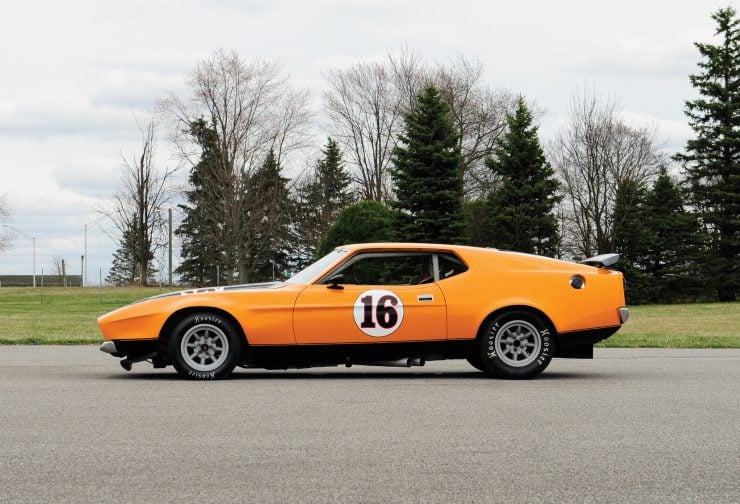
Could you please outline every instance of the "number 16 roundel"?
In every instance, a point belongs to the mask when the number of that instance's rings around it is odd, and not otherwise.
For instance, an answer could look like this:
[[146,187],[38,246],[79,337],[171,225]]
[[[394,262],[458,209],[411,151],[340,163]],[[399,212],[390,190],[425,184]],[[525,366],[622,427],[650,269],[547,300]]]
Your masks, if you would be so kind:
[[404,316],[404,307],[400,298],[393,292],[386,290],[368,290],[360,294],[354,304],[354,320],[359,329],[369,336],[378,337],[388,336],[400,327]]

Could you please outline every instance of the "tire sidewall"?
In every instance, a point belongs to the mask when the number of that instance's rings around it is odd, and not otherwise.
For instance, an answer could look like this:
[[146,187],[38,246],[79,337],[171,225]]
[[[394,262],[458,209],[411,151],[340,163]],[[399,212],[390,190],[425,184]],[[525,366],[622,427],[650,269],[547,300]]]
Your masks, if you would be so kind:
[[[555,336],[547,324],[538,316],[526,311],[514,311],[501,314],[486,324],[481,335],[480,355],[484,365],[494,376],[516,379],[525,379],[537,376],[548,366],[555,352]],[[538,332],[540,339],[540,349],[534,361],[524,367],[516,367],[512,366],[501,359],[495,346],[495,340],[499,331],[508,323],[516,320],[520,320],[531,324]]]
[[[178,373],[186,378],[198,380],[210,380],[224,378],[231,374],[238,362],[241,354],[241,342],[237,332],[230,321],[220,314],[205,312],[198,312],[186,316],[176,325],[169,340],[168,347],[170,359]],[[217,368],[211,371],[202,371],[192,368],[184,359],[181,352],[181,342],[186,333],[190,328],[204,324],[210,324],[222,330],[228,340],[229,348],[226,360]]]
[[472,366],[479,371],[488,373],[489,371],[487,367],[483,363],[480,356],[480,351],[474,355],[470,355],[470,356],[466,358],[467,362]]

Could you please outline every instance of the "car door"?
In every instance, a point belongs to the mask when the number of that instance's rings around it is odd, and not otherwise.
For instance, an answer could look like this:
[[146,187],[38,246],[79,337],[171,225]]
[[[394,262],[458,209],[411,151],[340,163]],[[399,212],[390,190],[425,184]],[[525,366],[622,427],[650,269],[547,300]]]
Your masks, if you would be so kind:
[[[307,286],[298,296],[294,310],[294,332],[297,344],[330,344],[396,342],[437,341],[446,339],[446,307],[443,294],[435,282],[433,253],[415,252],[365,252],[352,257],[328,275],[321,283]],[[331,283],[328,279],[342,274],[342,280]]]

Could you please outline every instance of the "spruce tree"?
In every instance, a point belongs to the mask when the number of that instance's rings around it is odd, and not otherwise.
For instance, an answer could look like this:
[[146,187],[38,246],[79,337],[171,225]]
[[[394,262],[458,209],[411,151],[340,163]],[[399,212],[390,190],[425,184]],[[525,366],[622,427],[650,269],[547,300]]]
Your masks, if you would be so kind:
[[467,232],[466,233],[470,245],[484,247],[491,246],[491,237],[492,233],[491,222],[491,217],[488,202],[486,198],[481,198],[463,202],[463,211],[465,215],[465,219]]
[[685,152],[677,155],[676,159],[682,162],[691,188],[693,202],[710,237],[711,249],[704,266],[717,290],[717,298],[722,301],[731,301],[735,299],[739,283],[738,255],[740,249],[740,147],[740,22],[733,7],[720,9],[711,16],[717,23],[716,34],[720,36],[719,44],[695,43],[703,59],[698,64],[701,72],[690,76],[691,83],[698,91],[701,97],[685,102],[685,112],[696,137],[687,142]]
[[[111,267],[105,281],[115,286],[146,285],[153,283],[157,271],[153,264],[153,254],[140,250],[137,245],[141,236],[135,220],[128,229],[124,231],[119,243],[119,247],[114,254]],[[149,257],[146,265],[145,278],[142,278],[141,263],[136,259],[139,257]]]
[[298,267],[314,259],[320,243],[329,228],[336,220],[340,212],[354,202],[354,197],[350,188],[351,178],[344,165],[341,152],[337,142],[328,137],[326,146],[322,151],[322,158],[316,162],[313,172],[299,189],[294,222],[299,241],[300,255]]
[[116,286],[126,286],[133,285],[136,279],[135,262],[133,252],[133,240],[130,232],[125,231],[119,243],[119,247],[114,254],[112,264],[108,274],[105,279],[107,283]]
[[456,133],[449,117],[449,107],[434,86],[429,86],[419,96],[415,107],[405,115],[405,131],[399,136],[400,144],[394,149],[391,172],[396,198],[394,206],[401,210],[398,228],[399,239],[403,241],[420,242],[461,243],[466,242],[464,217],[462,209],[463,185],[461,172],[462,160]]
[[247,281],[258,282],[282,278],[289,268],[289,252],[293,247],[290,230],[292,203],[287,185],[289,179],[281,176],[281,168],[273,151],[271,149],[262,165],[250,178],[246,195],[248,201],[249,219],[247,246],[242,252],[242,266],[248,274]]
[[540,145],[537,132],[538,126],[533,125],[533,118],[523,98],[519,97],[515,113],[507,117],[508,129],[506,134],[497,144],[493,157],[486,160],[487,166],[502,179],[502,186],[488,197],[491,233],[489,245],[504,249],[549,256],[557,256],[559,241],[558,223],[554,213],[554,208],[561,198],[557,193],[559,185]]
[[664,166],[650,189],[645,190],[632,180],[625,181],[617,192],[614,212],[615,240],[616,250],[621,256],[617,267],[625,274],[627,303],[632,304],[682,302],[704,298],[708,295],[703,289],[707,282],[697,264],[705,251],[696,215],[686,210],[686,193],[668,174]]
[[643,291],[643,302],[659,303],[695,300],[706,295],[703,286],[711,285],[697,266],[705,254],[705,250],[696,215],[686,210],[684,191],[671,178],[664,167],[645,198],[642,214],[647,236],[645,255],[641,261],[643,269],[649,280]]
[[644,303],[648,296],[645,290],[651,288],[651,280],[645,270],[645,262],[649,245],[652,241],[650,232],[647,228],[644,209],[646,194],[646,190],[633,179],[625,179],[617,189],[615,197],[615,204],[612,215],[612,225],[614,229],[614,252],[620,253],[620,260],[616,267],[623,272],[626,285],[625,293],[628,304],[639,304]]
[[184,192],[186,203],[178,206],[184,214],[184,219],[175,232],[181,238],[181,251],[182,261],[176,271],[182,281],[196,286],[217,285],[225,283],[227,276],[223,235],[225,228],[214,200],[222,181],[219,175],[220,163],[219,159],[218,134],[201,118],[191,124],[190,134],[201,149],[200,161],[192,168],[189,176],[190,188]]

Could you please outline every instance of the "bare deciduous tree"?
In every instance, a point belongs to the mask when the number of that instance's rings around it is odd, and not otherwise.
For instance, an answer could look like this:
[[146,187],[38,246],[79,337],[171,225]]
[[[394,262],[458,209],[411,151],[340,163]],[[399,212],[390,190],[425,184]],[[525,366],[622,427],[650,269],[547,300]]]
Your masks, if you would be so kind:
[[295,152],[311,146],[312,132],[311,128],[313,117],[309,107],[310,97],[308,90],[295,90],[288,87],[274,106],[271,119],[271,126],[273,130],[273,137],[269,145],[278,164],[284,164],[290,155]]
[[429,68],[424,64],[420,55],[412,51],[407,48],[403,48],[399,53],[388,53],[386,59],[387,63],[392,71],[394,86],[399,96],[399,101],[401,109],[404,113],[412,109],[416,103],[418,95],[422,92],[425,87],[432,82],[432,74]]
[[466,198],[471,199],[483,197],[492,190],[496,182],[491,170],[485,166],[484,160],[493,154],[496,141],[505,131],[507,126],[506,115],[513,110],[516,98],[513,94],[505,90],[494,90],[483,83],[484,68],[481,62],[460,57],[445,66],[438,66],[433,77],[435,83],[450,106],[450,116],[458,132],[460,149],[463,157],[462,171]]
[[414,106],[417,96],[426,85],[435,84],[451,108],[451,116],[458,133],[463,160],[461,171],[465,181],[465,196],[472,198],[486,193],[492,186],[492,175],[484,164],[484,159],[492,154],[496,139],[504,132],[506,125],[506,112],[512,109],[515,97],[506,91],[495,91],[483,83],[483,68],[481,64],[461,57],[447,65],[432,67],[423,63],[419,55],[404,49],[400,54],[389,53],[384,62],[363,62],[343,70],[332,70],[325,75],[330,89],[324,93],[324,101],[330,123],[331,134],[341,142],[348,161],[355,168],[354,177],[364,199],[385,200],[391,196],[388,168],[392,151],[397,143],[404,116]]
[[553,165],[562,181],[565,198],[563,202],[565,235],[570,254],[587,257],[599,253],[613,252],[615,239],[623,223],[614,221],[613,209],[618,191],[627,181],[643,186],[656,175],[663,161],[656,139],[657,133],[653,126],[634,127],[627,125],[618,116],[619,109],[615,101],[598,97],[594,91],[574,94],[571,101],[568,121],[550,146],[550,152]]
[[386,200],[390,192],[388,168],[397,137],[402,114],[402,96],[394,81],[394,72],[388,65],[376,62],[354,64],[350,69],[329,71],[326,75],[330,90],[324,93],[324,100],[328,116],[332,122],[333,136],[340,140],[350,160],[356,167],[355,179],[361,189],[363,199],[381,201]]
[[191,132],[196,121],[203,120],[216,135],[215,156],[200,182],[198,209],[204,216],[203,220],[215,223],[223,249],[227,283],[233,283],[236,274],[241,282],[247,279],[249,269],[244,261],[252,257],[257,244],[253,243],[249,227],[250,205],[258,203],[258,195],[249,195],[251,176],[272,151],[279,166],[287,156],[307,145],[311,115],[308,103],[308,93],[292,89],[278,64],[262,60],[247,62],[234,52],[217,51],[209,58],[199,61],[186,82],[192,94],[186,100],[172,94],[163,102],[163,110],[173,123],[172,138],[183,160],[192,168],[200,163],[203,150]]
[[[4,227],[0,227],[0,252],[7,250],[12,246],[12,237],[10,230]],[[0,192],[0,224],[10,218],[10,210],[6,194]]]
[[164,220],[162,209],[170,200],[172,194],[169,183],[175,169],[157,167],[155,163],[155,155],[157,143],[157,124],[152,118],[147,124],[143,125],[138,122],[142,141],[141,152],[129,159],[122,153],[121,176],[118,189],[111,203],[102,204],[99,208],[99,212],[109,218],[121,235],[121,251],[126,257],[126,262],[132,269],[124,275],[131,279],[131,283],[137,283],[146,286],[152,278],[151,264],[159,247],[164,246],[154,238],[163,234]]
[[67,263],[65,259],[59,256],[54,255],[56,256],[52,256],[52,274],[57,276],[61,280],[63,287],[67,287]]

